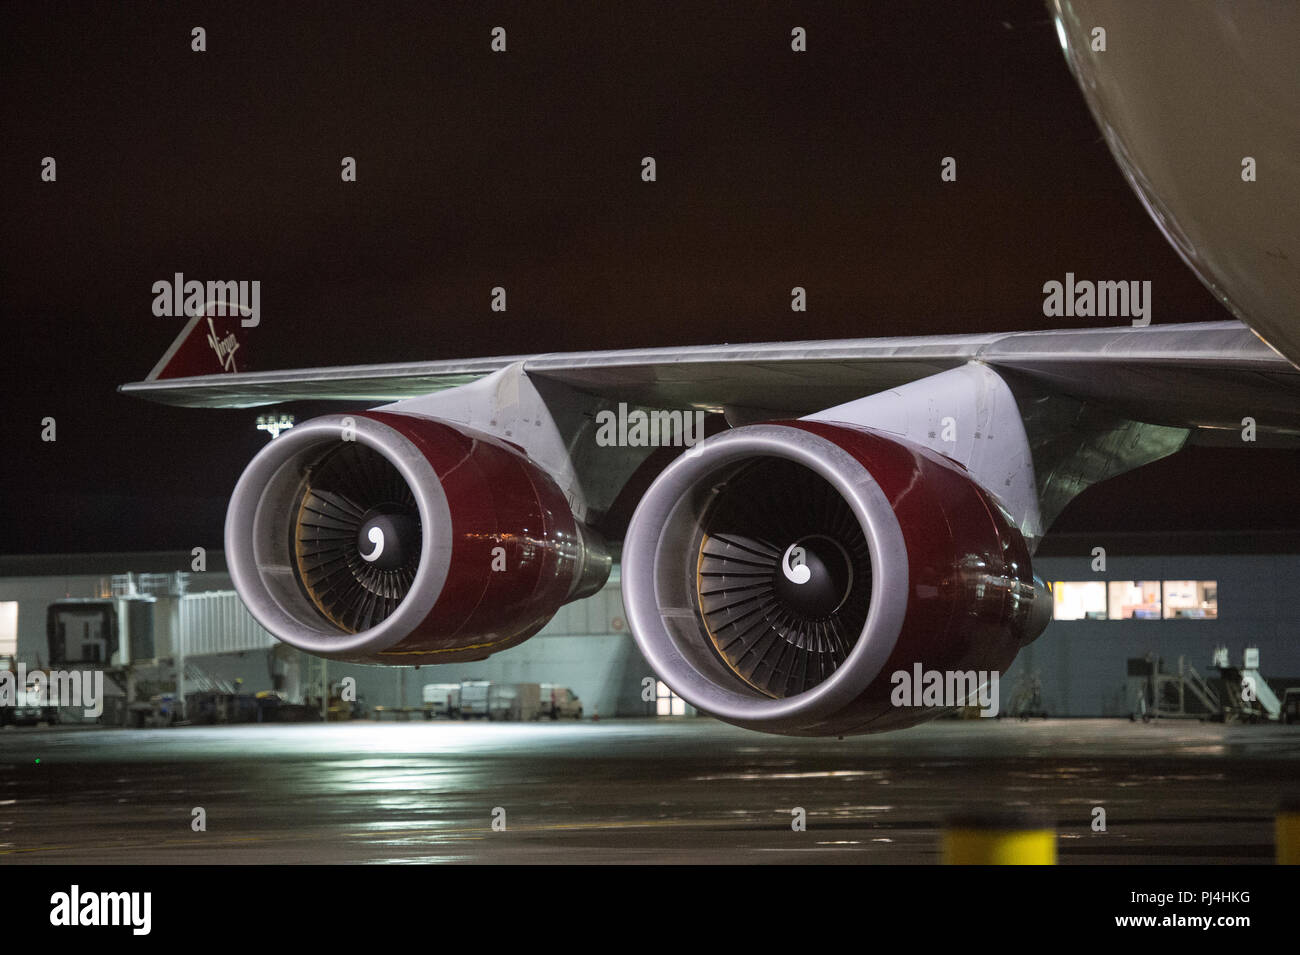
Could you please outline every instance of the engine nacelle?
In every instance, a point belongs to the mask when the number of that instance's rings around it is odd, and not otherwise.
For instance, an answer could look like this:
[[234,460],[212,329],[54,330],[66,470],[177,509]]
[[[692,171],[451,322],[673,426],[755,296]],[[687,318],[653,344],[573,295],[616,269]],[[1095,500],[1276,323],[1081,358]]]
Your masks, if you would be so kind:
[[631,630],[648,661],[670,688],[697,708],[735,725],[785,735],[840,735],[893,729],[930,719],[943,708],[894,705],[895,673],[1001,671],[1051,620],[1051,593],[1033,576],[1027,544],[995,501],[957,464],[944,456],[868,428],[809,420],[741,427],[703,442],[672,463],[647,491],[631,521],[622,555],[623,595]]
[[521,642],[541,629],[563,603],[597,592],[608,576],[610,559],[600,539],[576,520],[556,483],[516,447],[497,438],[431,418],[381,411],[319,417],[279,436],[252,460],[237,484],[228,509],[225,536],[226,557],[233,582],[254,617],[277,638],[306,652],[352,662],[406,665],[477,660]]

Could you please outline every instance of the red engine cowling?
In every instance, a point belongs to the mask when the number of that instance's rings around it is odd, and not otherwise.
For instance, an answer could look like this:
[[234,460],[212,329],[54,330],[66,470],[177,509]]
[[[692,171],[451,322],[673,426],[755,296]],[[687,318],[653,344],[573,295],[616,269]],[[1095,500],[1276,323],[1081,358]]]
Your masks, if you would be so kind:
[[576,520],[556,483],[515,446],[493,437],[428,417],[372,411],[317,418],[278,437],[252,460],[238,483],[228,509],[225,539],[227,561],[234,584],[254,617],[275,636],[294,647],[322,656],[362,663],[421,664],[479,659],[522,642],[542,628],[562,604],[598,591],[609,573],[610,559],[598,537]]
[[665,469],[642,500],[628,530],[622,560],[624,602],[633,633],[651,666],[674,691],[704,712],[749,729],[792,735],[840,735],[898,728],[930,718],[947,706],[920,705],[923,695],[901,702],[896,689],[919,674],[999,674],[1051,619],[1051,593],[1033,576],[1026,542],[994,500],[955,461],[863,426],[794,421],[738,428],[703,442]]

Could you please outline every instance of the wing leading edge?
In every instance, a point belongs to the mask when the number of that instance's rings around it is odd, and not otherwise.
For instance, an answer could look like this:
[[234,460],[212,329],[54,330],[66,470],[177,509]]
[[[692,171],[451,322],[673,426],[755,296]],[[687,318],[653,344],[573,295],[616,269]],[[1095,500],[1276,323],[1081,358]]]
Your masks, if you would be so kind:
[[548,379],[602,398],[647,406],[742,411],[804,414],[920,379],[974,360],[1026,378],[1045,390],[1069,395],[1143,420],[1194,428],[1235,427],[1246,414],[1258,419],[1260,430],[1300,435],[1300,372],[1239,322],[1029,332],[617,350],[203,375],[120,385],[120,392],[178,406],[240,408],[303,400],[383,402],[430,394],[472,382],[520,361],[529,377]]

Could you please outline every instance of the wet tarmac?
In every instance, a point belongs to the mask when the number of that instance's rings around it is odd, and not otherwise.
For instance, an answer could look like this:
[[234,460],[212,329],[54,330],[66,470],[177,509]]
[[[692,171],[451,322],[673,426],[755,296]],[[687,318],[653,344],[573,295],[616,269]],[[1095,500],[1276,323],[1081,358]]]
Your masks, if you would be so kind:
[[[47,728],[0,730],[0,864],[481,862],[486,863],[935,863],[943,818],[980,803],[1040,809],[1057,823],[1060,863],[1259,863],[1273,860],[1273,814],[1281,793],[1300,790],[1300,727],[1106,721],[941,721],[893,734],[843,739],[790,739],[753,734],[705,719],[532,724],[428,723],[233,726],[150,730]],[[1106,832],[1092,831],[1097,806],[1105,808]],[[804,832],[791,828],[797,807],[807,815]],[[201,809],[207,830],[194,832],[195,810]]]

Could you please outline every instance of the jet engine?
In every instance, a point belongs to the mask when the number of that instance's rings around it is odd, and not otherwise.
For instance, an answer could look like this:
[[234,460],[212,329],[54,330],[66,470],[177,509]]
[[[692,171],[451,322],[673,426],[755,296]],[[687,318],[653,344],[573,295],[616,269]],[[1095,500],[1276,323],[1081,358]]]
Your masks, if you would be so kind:
[[1007,515],[959,463],[893,435],[859,426],[801,420],[742,427],[708,439],[670,464],[646,492],[629,526],[622,557],[624,603],[632,631],[648,662],[673,691],[702,711],[741,727],[788,735],[842,735],[900,728],[935,716],[943,707],[899,705],[891,698],[897,674],[1001,671],[1051,620],[1051,593],[1032,574],[1028,546]]
[[276,438],[252,460],[238,482],[227,513],[225,548],[231,578],[252,615],[275,636],[298,649],[326,657],[360,663],[419,664],[475,660],[518,644],[541,629],[562,604],[597,592],[608,576],[611,561],[600,538],[576,520],[559,486],[517,447],[501,439],[429,417],[379,411],[317,418]]

